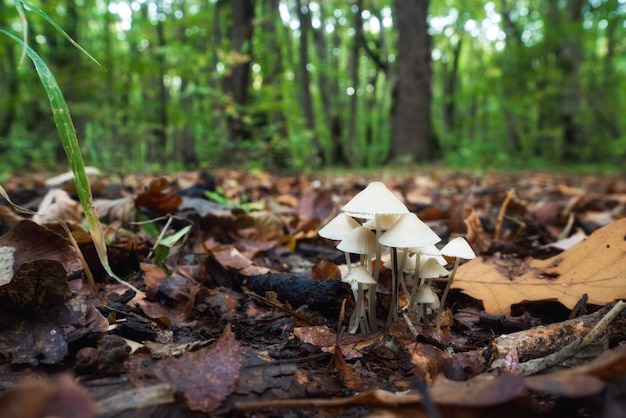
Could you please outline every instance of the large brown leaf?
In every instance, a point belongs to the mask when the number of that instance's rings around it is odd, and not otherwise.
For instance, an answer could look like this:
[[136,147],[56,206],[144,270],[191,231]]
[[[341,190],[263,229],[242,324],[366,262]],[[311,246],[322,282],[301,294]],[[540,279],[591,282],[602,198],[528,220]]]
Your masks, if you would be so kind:
[[498,269],[492,260],[475,259],[461,266],[457,273],[457,277],[452,286],[483,302],[485,310],[490,313],[508,315],[512,304],[529,301],[556,300],[571,309],[584,293],[589,296],[589,303],[601,305],[620,298],[626,298],[626,217],[607,225],[576,245],[556,256],[545,260],[534,260],[529,263],[529,271],[522,275],[514,278],[509,278]]

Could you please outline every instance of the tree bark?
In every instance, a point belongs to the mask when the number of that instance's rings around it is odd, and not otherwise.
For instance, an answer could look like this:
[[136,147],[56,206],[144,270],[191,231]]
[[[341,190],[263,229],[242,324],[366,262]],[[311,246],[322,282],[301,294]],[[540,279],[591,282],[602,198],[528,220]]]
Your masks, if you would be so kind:
[[[250,82],[250,77],[251,59],[243,59],[232,67],[230,76],[226,80],[226,93],[231,96],[237,108],[236,115],[229,115],[228,120],[229,134],[232,141],[238,141],[250,138],[250,132],[243,119],[242,112],[248,101],[248,89]],[[254,11],[254,0],[234,0],[231,3],[232,11],[231,50],[236,54],[252,56],[252,42]]]
[[[327,71],[320,71],[318,78],[319,91],[323,109],[324,118],[331,143],[330,162],[333,165],[347,165],[348,161],[344,147],[342,126],[338,108],[338,100],[335,100],[338,89],[336,82],[337,76]],[[314,45],[317,56],[320,62],[326,63],[330,68],[334,68],[337,63],[333,55],[329,53],[327,38],[323,27],[312,30]],[[320,9],[323,21],[325,18],[325,5],[320,2]]]
[[312,157],[318,160],[316,164],[324,164],[325,160],[324,154],[319,142],[319,139],[316,132],[316,127],[311,90],[311,82],[308,69],[307,67],[309,63],[308,56],[308,40],[311,24],[310,12],[306,0],[298,0],[297,14],[300,25],[299,65],[299,72],[301,88],[300,100],[306,123],[307,129],[311,132],[312,136],[313,153]]
[[429,4],[429,0],[395,0],[395,19],[398,31],[398,77],[392,95],[392,140],[390,154],[390,160],[397,161],[430,160],[434,157],[436,149],[433,139],[431,124],[432,77],[431,68],[431,41],[427,31],[427,13]]
[[357,131],[358,103],[359,97],[358,93],[359,85],[359,58],[361,46],[363,38],[363,23],[361,13],[363,5],[363,0],[358,0],[354,5],[354,28],[355,32],[353,42],[350,58],[350,76],[353,92],[352,96],[350,97],[348,130],[349,150],[349,155],[348,162],[351,167],[358,165],[360,156],[357,151],[358,135]]
[[582,44],[583,30],[582,24],[583,8],[586,2],[585,0],[568,0],[566,8],[566,28],[563,32],[562,42],[557,51],[558,65],[562,73],[563,81],[560,118],[563,126],[563,137],[564,151],[563,155],[566,160],[573,161],[579,160],[580,146],[583,140],[580,124],[577,120],[580,109],[581,100],[580,69],[583,58]]

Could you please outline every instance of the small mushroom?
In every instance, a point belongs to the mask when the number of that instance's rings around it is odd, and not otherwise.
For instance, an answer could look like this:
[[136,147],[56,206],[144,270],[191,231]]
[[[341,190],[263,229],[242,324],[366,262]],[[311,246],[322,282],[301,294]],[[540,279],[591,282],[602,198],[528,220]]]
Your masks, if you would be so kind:
[[[338,249],[347,253],[357,254],[361,255],[361,265],[366,265],[365,260],[367,255],[374,254],[378,248],[378,244],[376,240],[376,236],[367,228],[362,226],[358,226],[346,234],[336,247]],[[348,257],[348,266],[350,270],[352,267]],[[372,268],[368,266],[368,271]]]
[[440,328],[441,314],[445,305],[445,301],[454,278],[461,259],[472,259],[476,257],[474,252],[468,242],[462,237],[457,237],[450,241],[441,249],[441,253],[446,256],[455,258],[454,266],[450,274],[445,288],[442,294],[440,309],[438,311],[436,321],[436,325],[438,329]]
[[[344,213],[340,213],[330,221],[322,228],[317,233],[322,237],[328,239],[340,241],[350,232],[354,229],[360,226],[356,220]],[[350,265],[350,257],[348,252],[344,252],[346,260],[346,265]]]
[[371,273],[363,266],[354,266],[342,280],[350,285],[355,299],[355,307],[349,322],[349,333],[355,333],[360,326],[363,332],[369,332],[371,328],[368,323],[366,316],[364,298],[365,300],[364,289],[366,285],[376,284],[376,282],[371,275]]

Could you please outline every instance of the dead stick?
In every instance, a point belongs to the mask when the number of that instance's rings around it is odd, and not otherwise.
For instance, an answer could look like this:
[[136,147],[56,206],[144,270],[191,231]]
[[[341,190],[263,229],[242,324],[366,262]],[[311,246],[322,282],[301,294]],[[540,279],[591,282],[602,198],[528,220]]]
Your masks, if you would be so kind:
[[532,375],[554,366],[572,357],[583,349],[597,340],[606,330],[608,326],[624,308],[626,304],[622,301],[619,301],[596,325],[588,334],[581,338],[578,338],[558,351],[541,358],[533,359],[519,365],[519,372],[523,375]]

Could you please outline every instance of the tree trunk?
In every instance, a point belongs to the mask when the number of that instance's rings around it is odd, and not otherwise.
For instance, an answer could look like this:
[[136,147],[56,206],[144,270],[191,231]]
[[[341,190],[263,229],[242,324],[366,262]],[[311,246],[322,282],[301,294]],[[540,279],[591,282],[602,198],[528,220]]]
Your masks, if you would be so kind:
[[316,131],[316,127],[311,90],[311,82],[308,69],[308,40],[311,24],[310,12],[306,0],[298,0],[297,14],[300,24],[299,66],[299,73],[301,89],[300,101],[306,122],[306,127],[312,133],[313,153],[312,157],[318,160],[314,164],[324,164],[325,159]]
[[[168,127],[169,123],[167,105],[168,107],[168,94],[165,82],[166,69],[165,50],[167,43],[165,38],[164,25],[165,21],[159,21],[156,26],[156,34],[157,38],[156,45],[157,49],[153,55],[157,64],[157,78],[156,82],[157,94],[157,126],[154,130],[154,134],[156,138],[156,146],[150,148],[151,156],[150,161],[156,161],[164,165],[168,158],[167,145]],[[162,0],[157,2],[157,13],[163,13],[163,5]]]
[[350,76],[353,92],[350,98],[348,131],[349,149],[349,156],[348,160],[349,166],[353,167],[359,164],[360,155],[357,151],[357,145],[359,141],[357,137],[357,131],[358,103],[359,97],[358,93],[359,85],[359,60],[360,50],[363,39],[363,24],[361,12],[363,5],[363,0],[358,0],[353,6],[354,22],[354,28],[355,32],[353,42],[350,58]]
[[[250,132],[244,121],[243,116],[244,109],[248,101],[248,89],[250,82],[250,77],[251,59],[242,59],[232,67],[230,76],[226,80],[226,93],[231,96],[237,108],[236,115],[228,115],[228,124],[230,137],[231,141],[239,142],[241,139],[250,139]],[[231,50],[242,58],[245,55],[252,57],[252,42],[254,11],[254,0],[234,0],[231,2],[232,12]]]
[[443,94],[444,92],[444,105],[443,114],[444,122],[447,132],[450,133],[454,131],[456,127],[456,101],[455,97],[457,89],[457,84],[459,80],[458,74],[462,43],[462,39],[461,37],[453,48],[452,67],[450,70],[445,72],[444,77]]
[[431,125],[432,76],[431,71],[431,44],[427,29],[427,12],[429,4],[429,0],[394,0],[395,10],[395,19],[398,31],[398,78],[393,92],[391,113],[392,123],[392,139],[390,157],[392,161],[432,160],[436,150],[434,146]]
[[583,10],[586,0],[568,0],[566,8],[566,29],[563,33],[562,43],[558,49],[557,56],[558,64],[563,76],[562,100],[560,117],[563,127],[564,158],[572,162],[580,159],[579,154],[583,139],[583,135],[580,124],[577,120],[580,110],[581,96],[580,69],[583,58],[582,43],[583,31],[582,22]]
[[[338,109],[338,101],[335,100],[338,87],[336,83],[337,76],[327,71],[320,71],[318,78],[319,91],[323,109],[324,118],[331,143],[330,162],[333,165],[346,165],[348,164],[343,142],[343,134],[341,121]],[[324,28],[323,26],[317,29],[312,29],[313,39],[316,53],[320,62],[326,63],[331,69],[336,64],[336,60],[332,54],[329,54],[327,40]],[[325,20],[325,5],[320,2],[320,9],[322,20]]]

